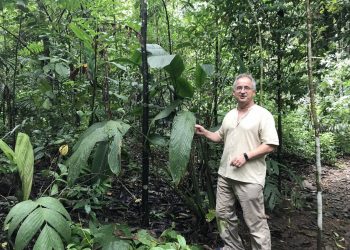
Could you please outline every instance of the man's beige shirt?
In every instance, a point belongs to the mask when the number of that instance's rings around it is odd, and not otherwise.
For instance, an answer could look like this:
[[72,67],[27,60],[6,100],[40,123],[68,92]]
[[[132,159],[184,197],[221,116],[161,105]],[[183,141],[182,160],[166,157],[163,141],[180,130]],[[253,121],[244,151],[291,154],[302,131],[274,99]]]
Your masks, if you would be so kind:
[[230,163],[231,159],[235,156],[241,155],[255,149],[262,144],[266,144],[279,145],[278,137],[273,116],[269,111],[262,107],[255,104],[248,111],[239,121],[238,118],[238,112],[236,108],[227,113],[220,128],[216,133],[218,133],[224,142],[224,149],[219,168],[219,175],[238,181],[250,183],[256,183],[264,186],[266,174],[266,164],[265,160],[266,156],[250,160],[241,167],[239,168],[231,166]]

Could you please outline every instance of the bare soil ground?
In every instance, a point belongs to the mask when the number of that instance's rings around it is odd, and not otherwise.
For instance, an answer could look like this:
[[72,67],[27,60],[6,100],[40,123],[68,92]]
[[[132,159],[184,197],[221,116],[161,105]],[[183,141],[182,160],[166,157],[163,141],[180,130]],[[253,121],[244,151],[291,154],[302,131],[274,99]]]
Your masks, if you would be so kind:
[[[323,202],[323,249],[327,250],[338,249],[350,250],[350,157],[338,160],[337,167],[323,166],[322,170]],[[315,178],[315,168],[307,165],[306,169],[300,170],[304,175],[306,187],[300,194],[305,197],[305,203],[301,209],[290,209],[287,207],[281,209],[273,213],[269,221],[273,242],[273,249],[292,249],[296,250],[313,249],[317,249],[317,208]]]

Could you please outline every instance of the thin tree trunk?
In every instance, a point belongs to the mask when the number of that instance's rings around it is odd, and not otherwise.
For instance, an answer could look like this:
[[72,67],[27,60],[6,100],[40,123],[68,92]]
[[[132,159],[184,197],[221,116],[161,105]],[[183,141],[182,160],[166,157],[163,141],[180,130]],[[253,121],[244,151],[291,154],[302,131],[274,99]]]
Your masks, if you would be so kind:
[[[109,87],[109,72],[110,68],[108,63],[106,63],[105,64],[105,74],[104,78],[103,97],[103,101],[106,115],[108,120],[111,120],[112,118],[112,113],[110,104]],[[104,52],[104,58],[105,62],[109,61],[108,60],[107,48]]]
[[[94,41],[94,68],[92,82],[93,86],[93,90],[91,102],[91,108],[90,106],[91,111],[90,124],[88,125],[92,125],[94,123],[95,111],[95,106],[97,91],[97,68],[98,42],[98,38],[99,37],[95,36]],[[97,23],[96,26],[96,32],[98,33]]]
[[142,65],[143,91],[143,108],[142,131],[142,140],[143,144],[142,157],[142,210],[143,208],[142,225],[148,228],[149,224],[149,207],[148,200],[149,168],[149,155],[150,147],[149,142],[147,139],[147,135],[149,127],[149,93],[148,86],[149,76],[148,71],[147,52],[146,48],[147,40],[147,0],[140,0],[140,4],[141,28],[141,47],[142,61]]
[[[17,78],[18,68],[18,53],[20,45],[21,36],[22,20],[22,14],[20,14],[19,23],[18,38],[16,44],[16,50],[15,61],[13,77],[12,93],[11,97],[12,97],[11,109],[10,124],[10,130],[14,129],[16,124],[16,87],[17,81],[16,83]],[[14,131],[12,141],[13,139],[13,148],[14,148],[16,141],[16,131],[15,133]]]
[[[283,106],[282,99],[282,65],[281,67],[282,62],[281,41],[281,34],[278,30],[277,39],[277,69],[276,78],[278,86],[277,89],[277,96],[278,118],[278,124],[277,122],[278,129],[279,145],[277,149],[277,161],[281,163],[282,159],[281,157],[283,144],[282,120],[282,110]],[[280,169],[278,177],[278,187],[281,192],[282,180],[282,169]],[[279,25],[281,20],[279,16]],[[282,26],[278,25],[278,28]]]
[[258,39],[260,51],[260,84],[259,82],[260,88],[260,97],[259,104],[262,105],[263,101],[263,72],[264,68],[263,57],[263,52],[262,37],[261,33],[260,24],[258,21],[256,13],[254,9],[254,7],[250,0],[248,0],[248,2],[252,11],[253,16],[257,26],[258,32]]
[[166,4],[165,0],[162,0],[162,1],[164,8],[166,17],[167,27],[168,39],[169,53],[172,54],[172,48],[171,37],[170,26],[169,17]]
[[213,121],[210,122],[215,126],[219,125],[218,124],[218,113],[217,115],[218,109],[218,88],[219,76],[220,58],[219,35],[216,36],[215,47],[215,76],[213,81],[214,85],[213,94],[214,99],[213,102]]
[[322,244],[322,199],[321,176],[321,164],[320,143],[319,124],[316,110],[316,106],[315,95],[316,91],[315,86],[313,82],[312,59],[312,20],[310,4],[310,0],[306,0],[307,14],[307,30],[308,42],[307,46],[308,52],[308,65],[307,63],[308,71],[308,78],[310,99],[311,109],[311,114],[313,122],[315,134],[315,140],[316,162],[316,175],[317,197],[317,224],[318,228],[317,235],[317,250],[321,250]]

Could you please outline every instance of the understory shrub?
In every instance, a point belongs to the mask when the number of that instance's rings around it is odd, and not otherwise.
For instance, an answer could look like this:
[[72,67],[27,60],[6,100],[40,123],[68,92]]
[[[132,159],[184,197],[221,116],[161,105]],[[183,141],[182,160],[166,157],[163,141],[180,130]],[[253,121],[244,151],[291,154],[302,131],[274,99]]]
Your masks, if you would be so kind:
[[[307,120],[307,113],[303,110],[299,109],[290,113],[283,118],[283,150],[289,154],[298,156],[301,158],[309,160],[314,162],[315,156],[315,141],[314,130],[308,118]],[[341,151],[339,148],[339,142],[337,138],[340,136],[333,132],[320,132],[321,154],[321,159],[323,163],[334,164]]]

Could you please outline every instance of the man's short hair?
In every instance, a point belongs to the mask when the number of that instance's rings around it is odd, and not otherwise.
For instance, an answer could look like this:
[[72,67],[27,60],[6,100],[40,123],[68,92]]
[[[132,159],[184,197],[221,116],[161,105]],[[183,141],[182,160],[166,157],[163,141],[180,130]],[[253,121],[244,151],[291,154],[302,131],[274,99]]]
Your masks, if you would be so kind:
[[233,87],[235,89],[238,80],[245,77],[250,79],[252,83],[252,88],[255,92],[256,90],[256,82],[254,78],[253,78],[251,74],[247,73],[243,73],[238,75],[237,75],[234,82]]

